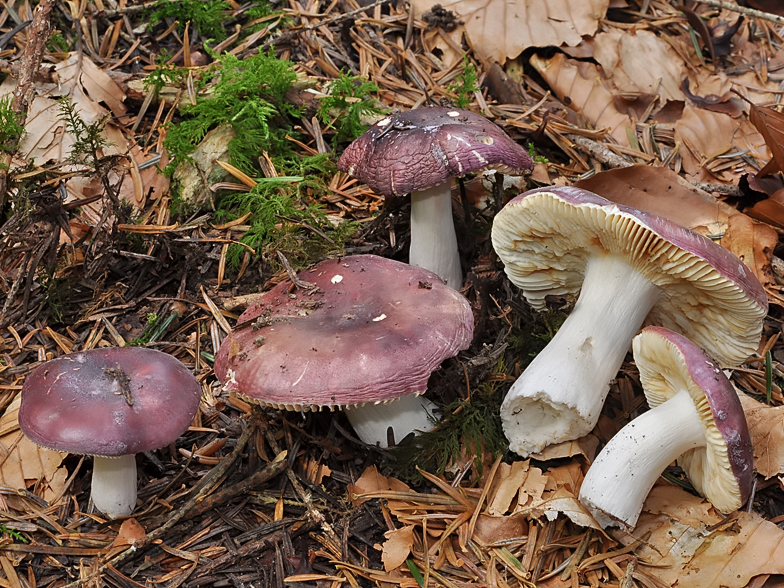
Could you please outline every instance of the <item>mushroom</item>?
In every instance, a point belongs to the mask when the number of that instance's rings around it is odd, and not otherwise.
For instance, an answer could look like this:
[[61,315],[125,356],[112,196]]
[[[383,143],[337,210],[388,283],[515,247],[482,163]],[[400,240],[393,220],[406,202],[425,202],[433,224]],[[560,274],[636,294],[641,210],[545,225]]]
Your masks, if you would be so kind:
[[360,255],[322,261],[298,277],[313,284],[311,289],[290,294],[291,283],[284,281],[267,292],[241,315],[233,332],[224,339],[215,361],[215,372],[226,389],[249,401],[276,408],[297,411],[346,408],[346,415],[362,441],[387,447],[387,429],[390,425],[398,442],[412,431],[432,428],[428,415],[434,405],[417,396],[425,391],[430,373],[445,359],[468,347],[473,334],[473,316],[467,300],[427,270],[376,256]]
[[521,174],[533,170],[533,162],[528,153],[497,126],[478,114],[462,109],[434,107],[397,113],[379,121],[347,148],[339,160],[338,168],[366,183],[370,188],[387,197],[411,194],[411,236],[409,263],[436,273],[452,288],[459,289],[462,285],[462,274],[452,214],[450,179],[481,170],[495,169],[502,173]]
[[767,310],[767,296],[752,271],[730,252],[706,238],[656,215],[616,204],[587,191],[572,187],[551,187],[529,191],[511,200],[493,221],[492,242],[510,280],[521,289],[528,302],[538,310],[544,307],[547,295],[579,295],[571,313],[553,339],[513,384],[501,407],[502,422],[512,450],[524,456],[540,451],[547,445],[578,438],[593,430],[607,393],[634,336],[644,324],[661,325],[686,335],[725,366],[737,365],[756,351]]
[[645,394],[651,409],[624,426],[606,445],[592,464],[581,486],[579,500],[603,527],[615,526],[631,530],[636,524],[645,499],[661,472],[676,459],[697,491],[711,502],[719,512],[728,513],[741,507],[750,494],[753,478],[753,448],[743,409],[736,392],[715,361],[707,357],[700,348],[683,336],[662,327],[647,327],[633,339],[633,353]]
[[198,408],[201,395],[201,385],[187,368],[171,355],[150,349],[134,347],[113,347],[70,353],[45,363],[34,370],[24,381],[18,418],[20,428],[27,437],[37,444],[54,450],[93,456],[91,496],[95,507],[112,518],[130,515],[136,505],[136,453],[156,449],[170,444],[188,428]]

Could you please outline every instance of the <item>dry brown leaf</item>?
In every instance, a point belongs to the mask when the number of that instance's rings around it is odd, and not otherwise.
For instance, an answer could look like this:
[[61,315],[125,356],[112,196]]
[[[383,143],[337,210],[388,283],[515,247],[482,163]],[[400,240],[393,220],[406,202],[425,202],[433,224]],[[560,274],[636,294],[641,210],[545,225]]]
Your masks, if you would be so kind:
[[750,104],[749,120],[763,136],[766,144],[772,153],[773,158],[758,174],[760,177],[777,172],[784,172],[784,115],[770,108],[760,107],[754,104]]
[[682,60],[670,45],[651,31],[640,30],[635,33],[630,31],[622,32],[616,29],[596,34],[594,58],[601,64],[605,76],[610,79],[613,87],[619,92],[637,94],[642,93],[659,94],[662,105],[665,100],[683,100],[684,96],[680,86],[684,73],[684,66]]
[[683,159],[683,168],[686,173],[695,176],[700,173],[703,164],[707,161],[730,150],[733,145],[733,139],[740,124],[725,114],[708,111],[686,104],[681,119],[674,124],[676,142],[680,141],[682,145],[680,152]]
[[[473,47],[482,57],[503,64],[507,58],[513,59],[529,47],[559,46],[563,44],[576,47],[582,40],[582,36],[592,35],[597,29],[599,22],[605,15],[609,0],[554,0],[547,2],[536,0],[448,0],[440,2],[443,7],[456,13],[465,23],[465,27]],[[413,0],[411,4],[416,17],[420,18],[423,13],[429,11],[435,3],[431,0]]]
[[[784,228],[784,190],[778,190],[769,197],[756,203],[750,208],[745,209],[746,214],[756,219],[769,224],[775,227]],[[779,176],[768,176],[764,179],[771,179],[776,178]]]
[[750,217],[741,213],[730,216],[727,229],[720,241],[721,245],[733,253],[748,266],[752,269],[763,286],[771,286],[776,284],[771,264],[773,251],[778,243],[778,234],[771,226],[753,221]]
[[655,567],[647,568],[648,572],[666,585],[693,588],[743,588],[754,575],[784,573],[784,531],[753,513],[738,512],[724,524],[709,532],[709,527],[722,521],[722,517],[705,501],[673,486],[659,485],[652,490],[632,537],[619,532],[612,533],[627,545],[636,537],[646,537],[643,544],[635,553]]
[[599,440],[594,434],[589,434],[576,440],[568,441],[548,446],[540,453],[531,455],[530,458],[540,461],[545,461],[577,456],[581,456],[585,458],[588,463],[592,462],[595,456],[597,448],[599,444]]
[[401,528],[385,532],[386,541],[384,543],[381,559],[384,564],[385,571],[389,572],[401,566],[409,556],[414,540],[414,526],[408,525]]
[[138,540],[143,538],[146,534],[144,527],[134,518],[130,518],[123,521],[120,527],[118,534],[115,538],[111,546],[114,547],[120,547],[134,544]]
[[771,407],[757,401],[745,394],[739,392],[739,397],[745,413],[754,449],[754,467],[756,471],[766,478],[784,473],[784,406]]
[[349,498],[355,507],[365,502],[370,499],[364,498],[355,498],[355,495],[359,495],[372,492],[391,490],[401,492],[410,490],[410,487],[395,478],[388,478],[380,474],[377,470],[375,466],[370,466],[365,470],[356,483],[347,485],[347,490]]
[[18,395],[0,418],[0,450],[4,457],[0,457],[0,485],[7,486],[16,489],[26,488],[40,480],[44,488],[43,499],[51,500],[60,494],[64,486],[67,476],[67,469],[61,466],[62,461],[67,454],[62,453],[39,446],[25,437],[19,428],[17,417],[22,395]]
[[[69,95],[76,102],[83,104],[91,103],[97,105],[102,102],[107,105],[115,116],[121,116],[127,111],[123,103],[125,95],[119,86],[114,82],[110,76],[100,69],[88,58],[77,52],[72,52],[68,59],[57,64],[54,69],[54,76],[58,83],[58,88],[47,94],[60,96]],[[85,93],[90,97],[86,99],[81,96]]]
[[495,481],[491,490],[488,494],[488,503],[487,512],[491,515],[502,515],[509,512],[513,501],[524,486],[529,473],[529,460],[512,462],[512,464],[500,463],[498,470],[495,476]]
[[481,514],[477,517],[477,521],[474,530],[474,535],[486,543],[491,543],[499,540],[525,536],[528,532],[528,523],[524,515],[519,514],[500,516],[493,516],[485,514]]
[[630,145],[626,130],[632,126],[630,118],[618,111],[613,102],[613,93],[603,85],[599,71],[595,65],[568,59],[562,54],[557,54],[548,60],[533,54],[530,60],[531,65],[538,71],[563,103],[583,116],[594,128],[607,128],[615,140],[620,144],[626,146]]

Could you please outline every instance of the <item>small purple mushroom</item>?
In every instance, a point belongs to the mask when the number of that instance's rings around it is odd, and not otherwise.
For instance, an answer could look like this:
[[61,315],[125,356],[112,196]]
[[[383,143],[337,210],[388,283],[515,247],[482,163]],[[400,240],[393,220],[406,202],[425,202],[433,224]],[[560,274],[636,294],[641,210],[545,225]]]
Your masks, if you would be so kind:
[[436,273],[453,289],[462,287],[462,274],[452,214],[450,179],[489,168],[510,174],[523,174],[533,170],[533,161],[524,149],[486,118],[467,110],[437,107],[401,112],[382,119],[348,147],[339,160],[338,168],[366,183],[370,188],[387,197],[411,194],[411,239],[409,263]]
[[547,295],[564,296],[579,295],[573,309],[553,339],[513,384],[501,407],[502,422],[512,450],[524,456],[540,451],[547,445],[575,439],[591,432],[597,421],[606,395],[635,335],[644,324],[657,324],[686,335],[725,366],[737,365],[757,350],[767,309],[767,295],[751,270],[725,248],[660,216],[616,204],[585,190],[572,187],[548,187],[527,192],[511,200],[495,218],[492,231],[493,247],[504,263],[506,273],[534,308],[543,309]]
[[215,373],[227,389],[252,402],[275,408],[298,411],[343,408],[360,438],[366,443],[387,446],[387,427],[392,427],[397,442],[414,430],[427,430],[432,426],[428,416],[434,405],[417,396],[425,392],[430,374],[447,358],[468,347],[473,334],[473,316],[467,300],[427,270],[376,256],[361,255],[323,261],[298,276],[315,286],[312,290],[291,293],[289,281],[280,283],[240,315],[237,328],[222,343],[215,361]]
[[170,444],[189,427],[198,408],[201,395],[201,385],[187,368],[171,355],[150,349],[134,347],[104,348],[71,353],[42,364],[29,375],[24,382],[18,419],[20,428],[27,437],[39,445],[59,451],[94,456],[91,494],[94,506],[112,518],[130,515],[136,505],[136,453],[156,449]]
[[711,502],[719,512],[728,513],[741,507],[750,494],[753,478],[753,449],[744,413],[736,392],[717,364],[686,338],[662,327],[647,327],[633,339],[633,352],[643,388],[651,409],[629,423],[611,439],[594,461],[581,486],[579,500],[603,527],[614,526],[630,529],[636,525],[645,499],[662,471],[676,459],[697,491]]

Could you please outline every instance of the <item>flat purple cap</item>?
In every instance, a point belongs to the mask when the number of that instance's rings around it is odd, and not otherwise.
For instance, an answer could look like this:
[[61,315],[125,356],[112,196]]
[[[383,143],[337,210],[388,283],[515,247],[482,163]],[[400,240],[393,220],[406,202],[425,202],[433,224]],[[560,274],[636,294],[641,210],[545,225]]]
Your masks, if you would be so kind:
[[201,385],[187,368],[171,355],[150,349],[134,347],[114,347],[71,353],[45,363],[34,370],[24,382],[18,420],[23,433],[37,444],[60,451],[81,454],[115,457],[160,448],[172,442],[188,428],[198,408],[201,395]]
[[240,316],[237,329],[224,340],[215,360],[215,373],[227,389],[260,404],[291,410],[305,410],[348,406],[389,400],[425,391],[430,373],[445,359],[468,347],[473,333],[473,315],[467,300],[427,270],[372,255],[359,255],[324,261],[299,274],[300,279],[316,284],[318,291],[289,293],[290,281],[282,282],[266,293]]
[[486,169],[496,169],[504,173],[520,175],[533,170],[533,161],[526,151],[499,127],[487,119],[470,111],[454,108],[431,107],[396,113],[379,121],[345,150],[338,163],[338,169],[361,180],[376,192],[385,196],[400,196],[445,182],[451,178]]
[[677,462],[684,469],[695,488],[722,512],[736,510],[746,501],[751,491],[753,479],[753,447],[744,412],[737,394],[732,385],[716,363],[687,338],[662,327],[646,327],[633,341],[634,356],[648,403],[652,407],[662,404],[681,390],[686,390],[694,402],[706,432],[706,446],[689,450],[678,458]]
[[587,264],[592,256],[615,256],[625,260],[633,268],[661,289],[663,294],[645,319],[645,325],[660,325],[684,334],[724,365],[738,365],[757,350],[768,305],[765,291],[751,270],[731,252],[705,237],[657,215],[611,202],[591,192],[575,187],[547,187],[526,192],[511,200],[493,220],[492,239],[494,248],[505,265],[505,271],[512,282],[519,287],[530,304],[541,309],[548,295],[573,295],[580,291]]

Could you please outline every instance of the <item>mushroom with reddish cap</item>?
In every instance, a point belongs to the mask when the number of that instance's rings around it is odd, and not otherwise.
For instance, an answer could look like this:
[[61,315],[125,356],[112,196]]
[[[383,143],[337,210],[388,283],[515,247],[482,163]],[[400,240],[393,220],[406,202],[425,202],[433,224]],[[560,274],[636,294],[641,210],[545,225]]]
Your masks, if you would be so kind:
[[513,384],[501,407],[502,421],[511,449],[524,456],[539,451],[547,445],[578,438],[593,430],[610,386],[635,335],[644,324],[661,325],[686,335],[724,365],[737,365],[756,351],[767,310],[767,297],[756,276],[734,255],[714,242],[659,216],[616,204],[587,191],[572,187],[549,187],[530,191],[512,199],[493,221],[492,241],[508,276],[534,308],[541,309],[548,295],[579,295],[574,308],[553,339]]
[[451,287],[458,289],[462,286],[462,274],[452,214],[450,179],[486,169],[495,169],[502,173],[521,174],[533,170],[533,161],[526,151],[497,126],[485,118],[470,111],[454,108],[432,107],[397,113],[380,120],[347,148],[339,160],[338,168],[364,182],[372,189],[386,197],[411,194],[411,236],[409,263],[436,273]]
[[290,282],[282,282],[266,293],[240,316],[235,330],[224,339],[215,361],[215,372],[225,388],[254,403],[295,411],[347,408],[346,414],[360,438],[366,443],[387,446],[387,428],[391,426],[398,441],[413,431],[431,428],[427,410],[434,406],[415,396],[425,392],[430,374],[447,358],[468,347],[473,334],[473,316],[467,300],[427,270],[376,256],[360,255],[323,261],[298,276],[314,286],[309,290],[290,294]]
[[54,450],[94,456],[91,495],[94,506],[112,518],[130,515],[136,505],[136,453],[156,449],[170,444],[188,428],[198,408],[202,387],[189,370],[171,355],[150,349],[134,347],[104,348],[71,353],[47,362],[35,369],[24,381],[18,418],[20,427],[24,434],[35,443]]
[[645,394],[651,409],[624,426],[605,446],[590,468],[581,486],[579,500],[603,527],[633,528],[636,524],[645,499],[661,472],[676,459],[697,491],[711,502],[718,511],[727,513],[740,508],[750,494],[753,478],[753,449],[744,413],[736,392],[717,364],[687,338],[662,327],[647,327],[633,339],[633,353]]

